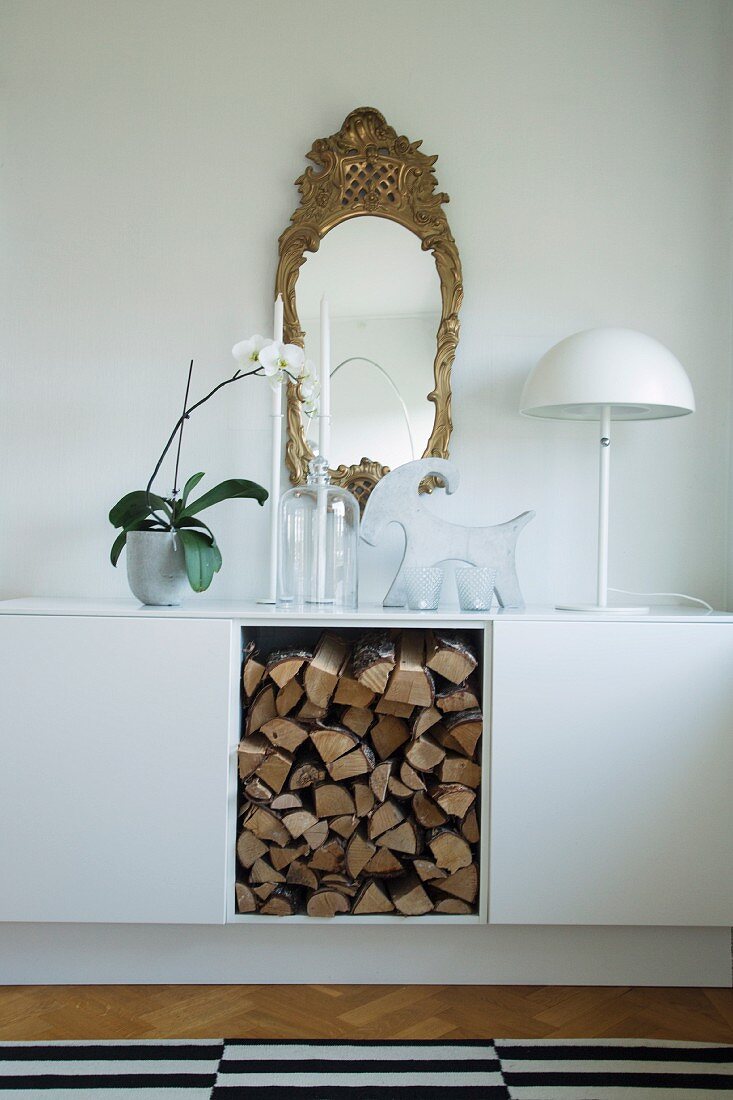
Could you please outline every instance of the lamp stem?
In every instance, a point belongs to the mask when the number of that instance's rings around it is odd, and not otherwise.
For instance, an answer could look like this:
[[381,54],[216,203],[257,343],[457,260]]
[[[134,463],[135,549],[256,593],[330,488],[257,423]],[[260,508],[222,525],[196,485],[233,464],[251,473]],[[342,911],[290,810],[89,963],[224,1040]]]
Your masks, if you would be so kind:
[[608,604],[608,556],[609,510],[610,450],[611,407],[607,404],[601,408],[600,429],[599,491],[598,546],[597,591],[597,606],[605,608]]

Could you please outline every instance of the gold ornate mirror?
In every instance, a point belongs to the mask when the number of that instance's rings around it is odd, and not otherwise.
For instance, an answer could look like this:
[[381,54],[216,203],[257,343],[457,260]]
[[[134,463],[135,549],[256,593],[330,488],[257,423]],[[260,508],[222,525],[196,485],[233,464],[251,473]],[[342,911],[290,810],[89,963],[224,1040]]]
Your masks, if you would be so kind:
[[[319,298],[325,292],[331,305],[332,388],[331,480],[350,489],[363,506],[373,485],[394,466],[418,457],[447,457],[451,431],[451,369],[458,343],[462,282],[459,254],[442,207],[449,197],[438,192],[433,166],[437,158],[420,152],[420,144],[397,134],[374,108],[360,108],[350,113],[337,134],[315,141],[308,157],[317,167],[308,167],[297,181],[302,201],[280,238],[276,288],[284,300],[284,339],[304,346],[308,357],[318,362]],[[288,397],[286,460],[293,484],[304,482],[315,436],[314,426],[303,420],[293,387]]]

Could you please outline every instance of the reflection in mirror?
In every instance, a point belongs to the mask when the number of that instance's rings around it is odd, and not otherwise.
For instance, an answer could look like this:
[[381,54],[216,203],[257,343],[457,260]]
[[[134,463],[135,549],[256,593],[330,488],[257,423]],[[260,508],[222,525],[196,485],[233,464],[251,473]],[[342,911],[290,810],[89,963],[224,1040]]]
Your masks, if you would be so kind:
[[[306,356],[318,364],[320,351],[320,300],[324,293],[329,301],[331,321],[331,454],[327,456],[331,466],[358,464],[364,456],[392,468],[422,456],[433,426],[434,408],[426,399],[433,387],[436,335],[441,315],[440,283],[432,254],[422,250],[420,240],[403,226],[381,217],[360,217],[339,224],[324,237],[317,252],[308,254],[296,286],[297,311],[304,331]],[[311,448],[317,444],[318,425],[316,421],[304,425]]]

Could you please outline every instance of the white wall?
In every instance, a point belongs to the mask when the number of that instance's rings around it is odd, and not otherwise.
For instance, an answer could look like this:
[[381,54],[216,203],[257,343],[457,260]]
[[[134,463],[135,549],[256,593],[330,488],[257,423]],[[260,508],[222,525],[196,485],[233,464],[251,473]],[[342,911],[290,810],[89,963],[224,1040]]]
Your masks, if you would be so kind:
[[[4,338],[0,390],[0,594],[125,595],[125,571],[109,568],[107,509],[123,492],[143,484],[181,404],[187,361],[196,357],[195,393],[202,393],[232,369],[232,342],[269,324],[277,238],[298,200],[293,184],[313,139],[334,131],[355,105],[374,104],[400,130],[439,154],[438,184],[452,196],[448,214],[462,255],[466,294],[454,387],[454,456],[463,470],[463,491],[435,505],[456,519],[495,522],[533,506],[539,515],[522,538],[519,570],[528,600],[590,596],[593,572],[596,457],[592,426],[524,421],[515,413],[522,381],[537,355],[568,332],[603,322],[639,327],[667,343],[686,364],[697,392],[698,413],[684,420],[618,426],[613,488],[612,584],[691,591],[722,604],[726,569],[725,511],[731,353],[728,58],[731,29],[724,0],[399,0],[373,0],[366,13],[336,1],[172,0],[3,0],[2,59],[6,124],[2,176]],[[266,387],[244,383],[220,396],[192,420],[185,447],[185,470],[267,480]],[[213,517],[225,559],[210,595],[239,598],[260,592],[265,580],[266,513],[250,502],[225,504]],[[365,595],[383,590],[395,546],[365,553]]]
[[[733,5],[729,4],[726,9],[727,25],[728,69],[729,75],[727,103],[728,107],[729,163],[728,180],[728,205],[725,218],[730,254],[729,281],[729,319],[733,332]],[[730,362],[731,369],[730,380],[729,454],[730,459],[729,476],[725,508],[727,515],[727,609],[733,611],[733,341],[732,339]]]

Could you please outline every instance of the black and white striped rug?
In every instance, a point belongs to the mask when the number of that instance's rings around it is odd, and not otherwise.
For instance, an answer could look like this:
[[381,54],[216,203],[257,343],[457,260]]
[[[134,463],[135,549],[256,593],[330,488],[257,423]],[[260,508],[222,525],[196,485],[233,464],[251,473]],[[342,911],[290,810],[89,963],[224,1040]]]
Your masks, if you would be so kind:
[[429,1100],[640,1100],[644,1098],[690,1100],[733,1094],[733,1046],[639,1040],[524,1040],[416,1042],[408,1041],[183,1041],[0,1043],[0,1093],[2,1097],[107,1100],[237,1100]]

